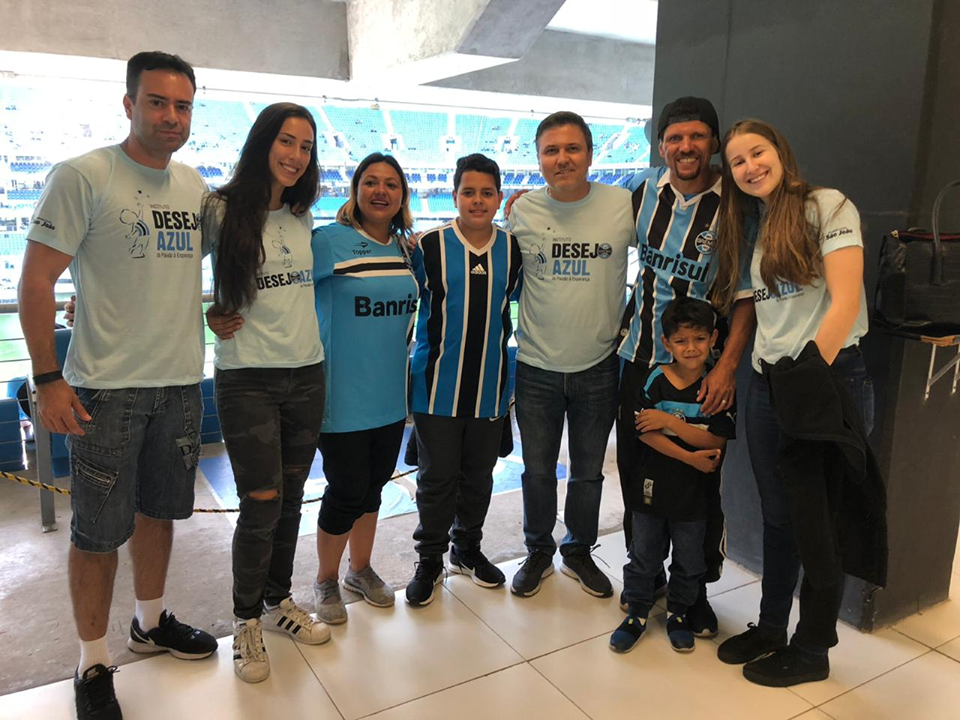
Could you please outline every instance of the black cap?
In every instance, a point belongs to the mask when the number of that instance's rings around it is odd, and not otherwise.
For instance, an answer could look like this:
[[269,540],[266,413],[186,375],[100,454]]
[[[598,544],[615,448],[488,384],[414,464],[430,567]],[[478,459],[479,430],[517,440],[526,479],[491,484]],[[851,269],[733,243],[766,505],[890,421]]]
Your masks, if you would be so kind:
[[719,137],[719,122],[717,113],[712,103],[704,98],[686,96],[675,100],[664,107],[659,117],[657,138],[661,141],[667,127],[672,124],[684,122],[699,121],[708,125],[712,131],[715,137]]

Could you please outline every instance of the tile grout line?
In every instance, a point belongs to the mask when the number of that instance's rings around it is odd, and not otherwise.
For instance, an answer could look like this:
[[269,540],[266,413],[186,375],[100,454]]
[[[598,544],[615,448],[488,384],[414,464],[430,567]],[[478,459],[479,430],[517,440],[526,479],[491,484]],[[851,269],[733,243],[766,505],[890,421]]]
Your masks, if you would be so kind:
[[528,663],[526,659],[479,616],[447,587],[446,582],[449,575],[445,574],[444,580],[441,584],[442,590],[447,593],[465,608],[468,612],[472,614],[499,639],[519,657],[519,661],[498,669],[424,694],[396,704],[362,716],[358,720],[368,718],[387,711],[445,691],[504,671]]
[[522,661],[481,675],[461,681],[440,689],[426,693],[397,704],[380,709],[357,718],[357,720],[363,720],[366,718],[370,718],[393,709],[402,707],[422,699],[427,698],[457,687],[498,674],[523,665],[529,665],[528,661]]
[[941,651],[939,648],[933,649],[933,651],[946,658],[960,664],[960,659],[958,659]]
[[[523,659],[523,662],[528,664],[534,661],[568,649],[584,643],[592,641],[609,634],[607,631],[591,636],[534,656],[529,658],[525,657],[520,651],[515,648],[481,617],[475,612],[461,599],[451,590],[447,588],[444,582],[444,590],[448,592],[469,611],[475,615],[479,620],[519,656]],[[651,617],[659,617],[659,613]]]
[[[303,653],[297,642],[291,638],[291,642],[293,642],[299,654],[322,689],[339,715],[341,720],[345,720],[345,715],[331,695],[314,669]],[[326,642],[332,642],[332,637],[331,639]]]
[[593,717],[588,714],[582,707],[571,698],[558,686],[554,683],[542,672],[532,664],[532,661],[528,661],[528,665],[552,687],[553,687],[588,719],[593,720]]
[[926,647],[932,650],[936,650],[944,645],[954,641],[960,638],[960,634],[954,637],[951,637],[945,640],[941,643],[937,645],[931,645],[910,635],[903,631],[898,629],[894,626],[889,628],[910,640]]
[[[523,662],[529,662],[522,653],[514,647],[477,613],[451,590],[446,586],[446,578],[442,585],[444,591],[448,593],[469,612],[473,615],[499,639],[508,647],[521,658]],[[510,590],[505,588],[506,592]]]
[[815,708],[820,710],[832,718],[822,707],[854,691],[891,673],[936,651],[928,648],[927,651],[911,659],[893,667],[871,678],[849,688],[839,694],[820,703],[815,705]]

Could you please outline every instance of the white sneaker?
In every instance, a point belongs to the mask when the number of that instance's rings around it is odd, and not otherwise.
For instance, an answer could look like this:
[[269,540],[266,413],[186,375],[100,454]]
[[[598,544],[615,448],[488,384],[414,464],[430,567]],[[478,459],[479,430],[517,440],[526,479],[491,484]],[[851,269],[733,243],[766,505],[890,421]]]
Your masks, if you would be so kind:
[[233,654],[235,674],[242,680],[249,683],[256,683],[264,680],[270,675],[270,667],[262,636],[262,624],[259,619],[240,620],[236,619],[234,623]]
[[295,603],[292,597],[288,597],[280,603],[276,609],[271,610],[267,609],[261,617],[264,629],[272,632],[285,633],[298,642],[313,645],[321,644],[330,640],[331,634],[329,627],[307,611]]

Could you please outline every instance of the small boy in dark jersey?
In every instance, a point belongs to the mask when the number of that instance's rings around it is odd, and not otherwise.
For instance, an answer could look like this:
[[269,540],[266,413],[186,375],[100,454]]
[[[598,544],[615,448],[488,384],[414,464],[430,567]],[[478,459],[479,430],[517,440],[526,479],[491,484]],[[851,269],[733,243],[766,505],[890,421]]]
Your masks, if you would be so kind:
[[654,366],[636,397],[635,411],[638,440],[648,446],[641,463],[632,469],[628,499],[632,513],[633,534],[628,563],[624,568],[624,600],[628,607],[628,616],[610,637],[610,648],[618,653],[631,650],[645,630],[647,618],[653,605],[655,578],[661,570],[665,543],[673,543],[670,570],[667,631],[673,649],[681,653],[694,650],[694,635],[686,622],[686,613],[698,596],[700,579],[706,571],[703,546],[707,512],[707,492],[718,469],[726,441],[735,437],[735,401],[729,410],[707,417],[703,416],[697,398],[717,336],[715,314],[709,303],[682,296],[669,304],[661,319],[663,347],[672,354],[673,362]]

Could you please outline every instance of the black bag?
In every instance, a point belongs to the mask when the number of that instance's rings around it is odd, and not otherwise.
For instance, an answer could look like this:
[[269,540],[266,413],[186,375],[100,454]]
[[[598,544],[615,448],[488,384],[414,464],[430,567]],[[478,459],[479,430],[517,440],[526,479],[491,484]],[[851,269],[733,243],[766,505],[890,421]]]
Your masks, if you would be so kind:
[[940,232],[939,221],[940,210],[945,196],[954,188],[960,187],[960,180],[950,183],[940,191],[934,203],[932,232],[916,229],[905,231],[894,231],[884,237],[880,252],[880,260],[874,319],[880,325],[895,332],[917,336],[940,336],[960,334],[960,234],[944,234]]

